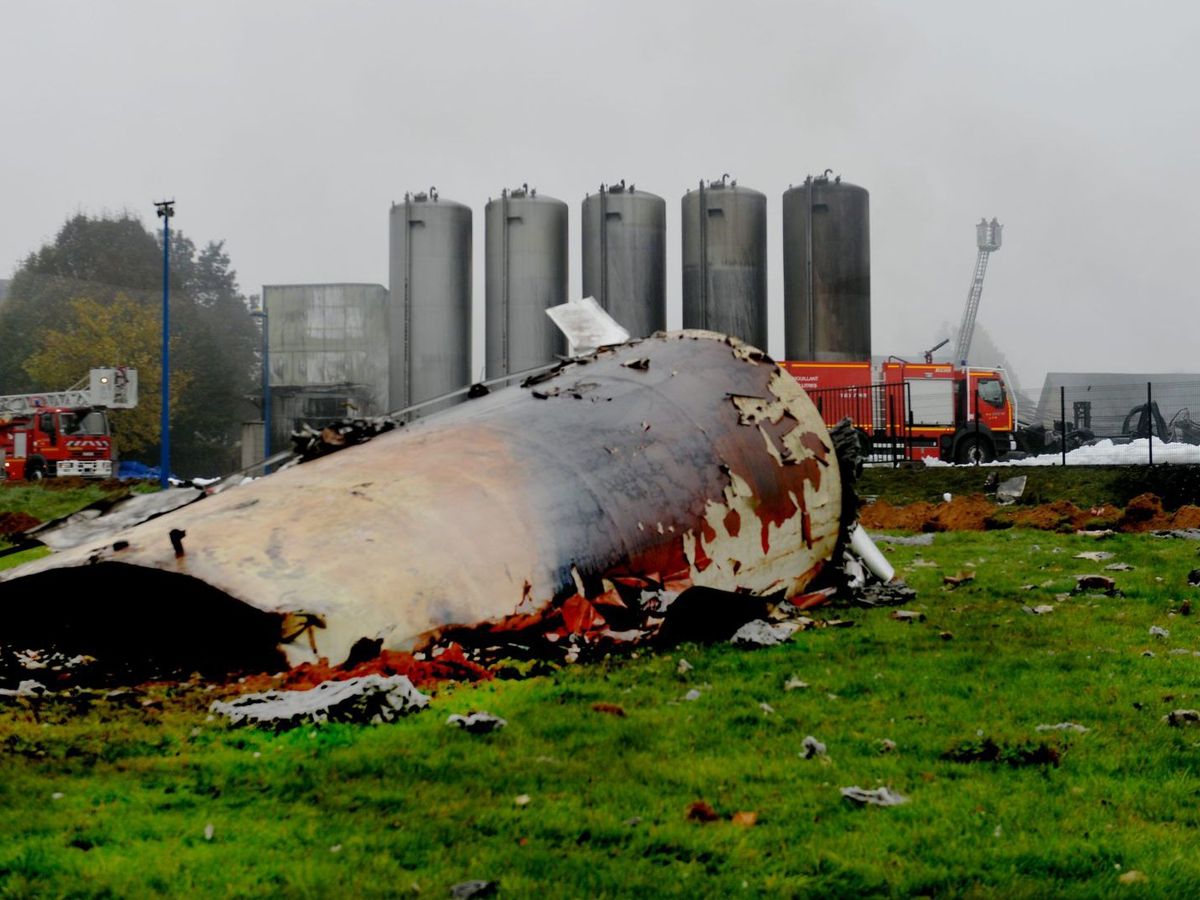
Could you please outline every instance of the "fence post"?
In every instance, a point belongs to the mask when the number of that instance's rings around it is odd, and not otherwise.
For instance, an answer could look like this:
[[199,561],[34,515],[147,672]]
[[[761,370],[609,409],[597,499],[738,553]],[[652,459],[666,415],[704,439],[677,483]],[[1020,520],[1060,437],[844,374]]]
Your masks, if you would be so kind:
[[975,437],[975,465],[980,465],[980,446],[979,437],[980,427],[979,404],[979,392],[977,386],[974,391],[974,415]]
[[1065,385],[1060,385],[1060,422],[1061,442],[1062,464],[1065,468],[1067,464],[1066,459],[1067,452],[1066,445],[1065,391]]
[[897,459],[897,441],[895,435],[894,404],[892,394],[885,388],[885,395],[887,399],[887,420],[889,436],[889,441],[892,447],[892,457],[893,467],[896,468],[898,464]]
[[1156,418],[1153,414],[1152,387],[1152,383],[1148,380],[1147,385],[1146,418],[1148,423],[1148,464],[1153,467],[1153,441],[1155,429]]

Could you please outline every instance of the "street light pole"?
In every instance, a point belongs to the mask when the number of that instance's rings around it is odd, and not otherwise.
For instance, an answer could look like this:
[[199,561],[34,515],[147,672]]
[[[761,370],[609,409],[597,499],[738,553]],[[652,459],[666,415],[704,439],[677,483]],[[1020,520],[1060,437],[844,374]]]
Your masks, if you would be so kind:
[[[261,386],[264,428],[263,447],[264,461],[271,456],[271,427],[272,415],[270,389],[269,349],[269,319],[264,296],[261,309],[252,311],[250,315],[261,320]],[[264,466],[264,475],[269,472]]]
[[174,215],[174,200],[165,200],[154,203],[158,217],[163,218],[163,298],[162,303],[161,398],[160,445],[160,486],[163,490],[169,487],[170,453],[169,383],[170,379],[169,336],[169,256],[170,240],[169,221]]

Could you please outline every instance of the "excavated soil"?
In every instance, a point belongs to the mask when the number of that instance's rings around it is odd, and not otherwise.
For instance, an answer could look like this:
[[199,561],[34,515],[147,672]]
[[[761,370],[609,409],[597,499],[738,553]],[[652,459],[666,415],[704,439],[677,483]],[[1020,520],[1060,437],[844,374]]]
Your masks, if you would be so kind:
[[919,502],[903,506],[894,506],[883,499],[866,505],[860,511],[860,521],[867,529],[936,532],[959,530],[977,531],[1018,527],[1056,531],[1109,528],[1124,532],[1144,532],[1160,530],[1200,528],[1200,506],[1184,505],[1174,512],[1166,512],[1158,496],[1147,493],[1133,498],[1125,508],[1109,505],[1082,509],[1066,499],[1036,506],[999,506],[981,494],[953,497],[950,501],[939,503]]
[[10,535],[22,533],[41,524],[40,520],[28,514],[21,512],[5,512],[0,514],[0,537],[6,537]]

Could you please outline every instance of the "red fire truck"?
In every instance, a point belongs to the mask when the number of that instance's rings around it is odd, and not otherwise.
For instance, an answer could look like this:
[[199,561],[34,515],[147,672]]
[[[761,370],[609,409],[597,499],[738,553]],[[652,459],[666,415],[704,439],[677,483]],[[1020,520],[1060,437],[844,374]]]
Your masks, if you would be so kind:
[[952,462],[986,462],[1013,448],[1013,435],[1017,426],[1015,402],[1000,368],[961,367],[948,363],[911,363],[892,357],[878,365],[865,362],[830,363],[785,361],[780,364],[803,385],[830,426],[849,415],[872,459],[936,459]]
[[5,478],[16,480],[34,480],[61,476],[111,477],[116,454],[107,414],[108,409],[133,408],[137,403],[137,373],[134,368],[93,368],[87,378],[66,391],[19,395],[0,396],[0,458]]

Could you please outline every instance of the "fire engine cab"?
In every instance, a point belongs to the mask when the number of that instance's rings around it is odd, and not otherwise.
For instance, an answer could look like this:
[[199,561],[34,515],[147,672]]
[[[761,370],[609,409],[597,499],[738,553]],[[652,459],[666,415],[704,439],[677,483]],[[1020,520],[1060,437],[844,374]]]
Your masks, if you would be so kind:
[[108,409],[133,408],[137,403],[137,373],[134,368],[93,368],[87,378],[65,391],[36,394],[0,396],[0,459],[3,463],[4,477],[14,480],[37,480],[48,477],[78,476],[103,478],[112,476],[116,451],[107,414]]
[[868,362],[829,363],[784,361],[780,365],[801,383],[830,426],[849,416],[870,456],[877,459],[937,459],[962,463],[991,461],[1013,447],[1012,436],[1016,426],[1016,409],[1002,369],[957,366],[949,363],[910,363],[894,357],[876,366]]

